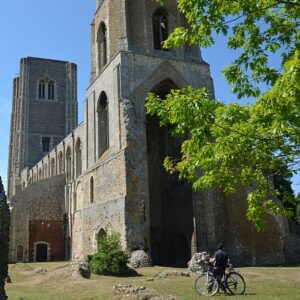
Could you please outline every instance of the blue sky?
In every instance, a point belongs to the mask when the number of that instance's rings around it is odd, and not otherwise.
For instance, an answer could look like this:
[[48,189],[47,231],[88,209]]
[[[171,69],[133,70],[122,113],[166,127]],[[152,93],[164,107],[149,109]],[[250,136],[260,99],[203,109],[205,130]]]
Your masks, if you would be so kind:
[[[19,71],[19,62],[21,58],[29,56],[71,61],[78,65],[78,95],[79,123],[82,119],[83,102],[85,98],[85,91],[88,86],[90,77],[90,26],[95,10],[96,0],[54,0],[48,1],[34,0],[8,1],[2,0],[0,4],[0,35],[1,39],[0,48],[0,174],[6,187],[8,153],[9,131],[12,91],[12,81]],[[214,81],[216,98],[227,102],[236,101],[236,97],[232,94],[221,73],[222,68],[230,63],[235,54],[227,49],[224,40],[219,39],[214,47],[202,51],[202,56],[211,66],[211,71]],[[299,185],[294,185],[295,190],[300,191]]]

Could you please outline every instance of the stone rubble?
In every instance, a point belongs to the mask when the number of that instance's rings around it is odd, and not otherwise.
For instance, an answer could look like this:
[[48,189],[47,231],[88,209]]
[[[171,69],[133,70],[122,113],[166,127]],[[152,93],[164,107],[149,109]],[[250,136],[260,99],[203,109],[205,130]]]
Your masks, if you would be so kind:
[[188,271],[192,273],[200,273],[206,270],[207,269],[207,265],[204,263],[208,261],[210,256],[209,255],[207,252],[201,252],[199,253],[195,253],[191,259],[188,263]]
[[152,289],[149,289],[143,286],[135,286],[127,284],[121,284],[123,283],[113,286],[113,288],[114,300],[123,300],[127,299],[130,300],[175,300],[177,299],[173,296],[161,296],[157,294],[157,292]]
[[75,277],[82,277],[86,279],[90,279],[91,275],[91,269],[90,264],[84,261],[76,261],[70,263],[70,276],[74,278]]
[[132,266],[130,267],[137,268],[148,267],[152,265],[152,261],[150,257],[145,251],[141,250],[136,250],[138,251],[133,251],[130,258],[129,263]]

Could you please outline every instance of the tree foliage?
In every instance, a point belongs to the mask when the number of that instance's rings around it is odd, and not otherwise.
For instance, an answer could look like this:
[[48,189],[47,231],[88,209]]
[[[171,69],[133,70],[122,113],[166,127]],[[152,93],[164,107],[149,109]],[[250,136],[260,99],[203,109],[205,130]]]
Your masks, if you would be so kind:
[[[176,28],[165,43],[165,47],[176,47],[187,43],[206,47],[214,44],[213,33],[221,34],[228,37],[228,48],[239,49],[239,54],[232,64],[223,71],[237,96],[257,96],[256,102],[250,105],[241,105],[234,103],[228,105],[212,98],[205,88],[196,90],[191,87],[180,90],[174,90],[163,100],[154,94],[150,94],[146,106],[149,114],[158,115],[162,125],[172,124],[172,134],[185,139],[182,145],[180,159],[166,158],[164,164],[167,170],[180,173],[180,178],[185,178],[192,182],[195,189],[203,189],[221,187],[225,193],[234,193],[239,185],[248,187],[248,206],[247,217],[255,223],[258,230],[264,227],[264,214],[270,212],[276,215],[292,216],[295,198],[275,187],[273,183],[274,176],[288,178],[298,170],[300,154],[300,72],[299,27],[300,5],[298,1],[251,0],[247,1],[203,0],[178,0],[178,7],[185,15],[189,24],[189,28]],[[282,67],[278,69],[270,67],[268,59],[269,54],[279,52],[281,56]],[[270,89],[262,95],[255,83],[266,83]],[[281,199],[285,205],[280,204],[276,199]]]
[[203,47],[210,47],[214,42],[214,33],[228,37],[227,47],[234,50],[238,50],[237,58],[224,70],[224,74],[229,83],[233,85],[233,90],[239,97],[248,96],[258,96],[260,92],[259,87],[255,84],[263,82],[272,86],[280,75],[282,70],[269,65],[270,54],[278,53],[281,57],[281,65],[294,54],[295,50],[299,47],[300,28],[299,28],[300,4],[298,0],[250,0],[244,1],[232,0],[178,0],[178,8],[186,17],[189,24],[188,28],[180,27],[175,29],[165,44],[166,47],[177,47],[187,43],[193,45]]
[[7,299],[6,293],[4,288],[6,279],[8,275],[8,261],[9,241],[10,216],[10,212],[5,193],[3,186],[1,176],[0,178],[0,299]]

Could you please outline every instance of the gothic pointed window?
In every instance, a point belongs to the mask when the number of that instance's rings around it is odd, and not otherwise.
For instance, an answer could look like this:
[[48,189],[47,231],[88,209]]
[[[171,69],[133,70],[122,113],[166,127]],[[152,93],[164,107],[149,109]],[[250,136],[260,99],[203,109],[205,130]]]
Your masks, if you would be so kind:
[[94,180],[92,176],[90,179],[90,203],[93,203],[94,201]]
[[109,123],[108,108],[108,104],[107,97],[105,93],[106,92],[101,92],[98,102],[97,109],[98,140],[98,157],[99,157],[108,149],[109,145]]
[[168,49],[163,49],[163,45],[164,41],[168,38],[168,15],[166,11],[161,8],[158,8],[154,14],[152,19],[153,27],[153,32],[154,48],[158,50],[166,50]]
[[82,154],[81,147],[81,142],[79,138],[78,139],[75,145],[76,162],[76,177],[80,176],[82,173],[82,161],[81,152]]
[[105,25],[102,21],[101,23],[98,30],[97,36],[98,54],[98,66],[99,72],[100,72],[107,62],[107,30]]
[[72,178],[72,158],[71,151],[70,147],[68,147],[66,153],[66,174],[67,182],[70,182]]
[[51,176],[55,176],[56,174],[56,165],[55,160],[53,157],[51,160]]
[[54,98],[54,82],[52,81],[51,80],[48,84],[48,99],[53,100]]
[[45,99],[45,82],[44,80],[40,80],[39,83],[38,91],[39,99]]
[[58,174],[63,174],[64,172],[64,165],[63,156],[62,152],[59,152],[58,159]]

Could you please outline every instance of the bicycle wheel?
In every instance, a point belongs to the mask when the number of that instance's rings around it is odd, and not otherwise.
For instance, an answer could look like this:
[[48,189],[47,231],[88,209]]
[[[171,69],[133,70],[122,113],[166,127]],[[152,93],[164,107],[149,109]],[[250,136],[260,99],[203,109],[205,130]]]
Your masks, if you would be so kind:
[[199,295],[209,296],[213,296],[214,295],[218,292],[219,286],[219,285],[215,277],[214,277],[209,274],[205,273],[206,274],[202,274],[196,278],[195,283],[195,289]]
[[238,295],[244,294],[246,287],[245,281],[244,280],[242,276],[238,273],[234,272],[230,272],[230,273],[226,275],[225,282],[227,289],[233,294],[240,294]]

